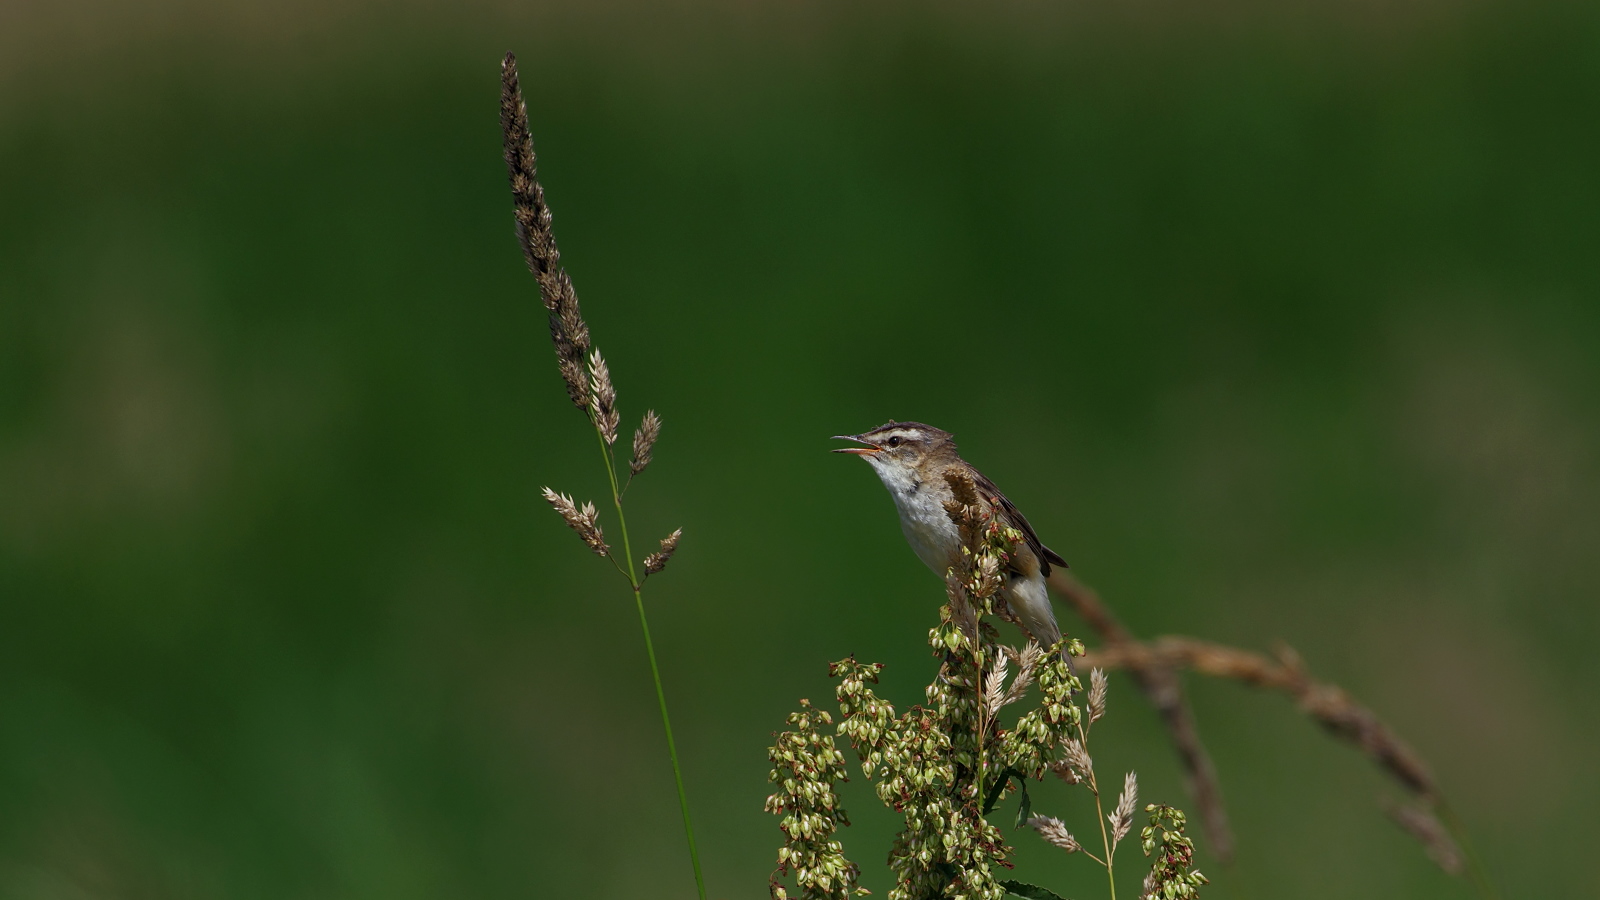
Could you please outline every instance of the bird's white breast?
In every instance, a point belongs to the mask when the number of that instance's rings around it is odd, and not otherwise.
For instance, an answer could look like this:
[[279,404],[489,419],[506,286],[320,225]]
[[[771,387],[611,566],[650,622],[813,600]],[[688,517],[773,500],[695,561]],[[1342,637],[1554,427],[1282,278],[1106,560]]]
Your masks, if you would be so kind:
[[947,484],[918,481],[914,473],[902,467],[874,465],[876,470],[895,502],[905,536],[919,558],[941,578],[959,555],[960,541],[959,533],[943,507],[943,501],[951,495]]

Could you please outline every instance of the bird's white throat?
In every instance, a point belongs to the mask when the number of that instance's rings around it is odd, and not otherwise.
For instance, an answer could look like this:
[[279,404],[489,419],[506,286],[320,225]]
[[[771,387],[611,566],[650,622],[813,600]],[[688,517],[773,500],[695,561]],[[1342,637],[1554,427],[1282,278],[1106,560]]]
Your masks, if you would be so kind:
[[940,578],[959,556],[960,536],[955,524],[951,521],[942,504],[952,496],[949,486],[941,480],[936,483],[921,480],[914,469],[892,461],[867,458],[894,500],[905,536],[917,555]]

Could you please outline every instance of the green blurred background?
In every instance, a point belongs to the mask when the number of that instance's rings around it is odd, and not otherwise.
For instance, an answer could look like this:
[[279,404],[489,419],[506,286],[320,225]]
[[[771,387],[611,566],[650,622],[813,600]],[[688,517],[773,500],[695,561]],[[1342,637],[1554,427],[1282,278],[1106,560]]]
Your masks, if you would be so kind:
[[[1389,720],[1431,761],[1508,896],[1580,895],[1594,884],[1571,859],[1596,801],[1596,590],[1600,588],[1600,11],[1581,2],[1005,4],[636,2],[560,5],[413,2],[60,4],[13,0],[0,19],[0,890],[5,898],[692,897],[693,889],[635,615],[623,586],[538,499],[540,485],[602,499],[594,439],[560,388],[535,287],[515,246],[497,120],[499,55],[517,50],[557,234],[631,427],[648,406],[666,419],[655,463],[630,494],[637,544],[683,526],[683,549],[648,599],[713,895],[761,897],[780,834],[765,813],[765,746],[799,696],[827,697],[826,661],[851,653],[887,663],[885,694],[909,705],[934,669],[922,643],[943,592],[904,545],[884,491],[859,462],[827,454],[828,436],[902,417],[942,425],[1135,628],[1263,648],[1279,637]],[[1219,765],[1241,849],[1231,868],[1201,853],[1215,898],[1469,897],[1379,812],[1392,787],[1357,753],[1327,739],[1280,698],[1194,680],[1196,712]],[[1116,677],[1096,759],[1140,771],[1146,799],[1186,802],[1164,733],[1126,680]],[[847,844],[881,897],[892,822],[858,777]],[[1096,869],[1017,834],[1019,873],[1074,897],[1104,896]],[[1092,829],[1081,795],[1046,787],[1036,805]]]

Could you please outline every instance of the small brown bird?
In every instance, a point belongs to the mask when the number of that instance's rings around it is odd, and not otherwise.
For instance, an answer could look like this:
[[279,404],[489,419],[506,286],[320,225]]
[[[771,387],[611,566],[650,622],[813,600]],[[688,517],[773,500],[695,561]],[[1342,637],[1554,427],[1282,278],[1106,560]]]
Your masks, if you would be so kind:
[[871,465],[893,497],[906,538],[920,559],[940,577],[960,560],[961,540],[943,505],[954,496],[942,473],[951,466],[962,467],[970,476],[998,522],[1022,532],[1024,539],[1012,554],[1007,579],[1000,593],[1031,638],[1048,648],[1062,637],[1049,600],[1045,579],[1052,565],[1067,566],[1061,556],[1044,546],[1026,519],[992,482],[959,456],[951,434],[923,423],[892,421],[873,430],[854,436],[835,436],[867,445],[833,451],[858,455]]

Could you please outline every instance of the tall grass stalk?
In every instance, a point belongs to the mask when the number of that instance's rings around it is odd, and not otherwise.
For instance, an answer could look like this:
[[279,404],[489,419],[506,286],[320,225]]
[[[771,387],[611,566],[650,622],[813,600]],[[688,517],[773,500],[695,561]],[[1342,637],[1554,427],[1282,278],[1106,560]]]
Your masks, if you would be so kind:
[[632,480],[648,467],[662,422],[653,410],[647,412],[634,436],[628,480],[619,480],[614,447],[618,437],[617,393],[604,358],[594,347],[590,330],[582,315],[569,277],[560,264],[560,256],[551,227],[551,214],[537,178],[537,166],[513,53],[503,60],[501,108],[505,158],[513,195],[518,238],[530,272],[535,276],[546,308],[559,370],[573,404],[587,415],[598,440],[622,542],[620,561],[607,542],[593,503],[577,504],[569,496],[544,487],[544,497],[593,552],[607,559],[627,581],[637,609],[667,745],[698,895],[703,900],[707,895],[668,707],[643,600],[643,585],[649,577],[662,571],[677,549],[681,528],[660,541],[660,549],[644,558],[642,575],[634,557],[622,499]]

